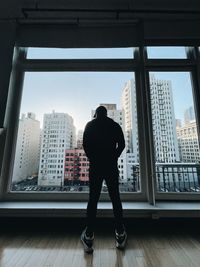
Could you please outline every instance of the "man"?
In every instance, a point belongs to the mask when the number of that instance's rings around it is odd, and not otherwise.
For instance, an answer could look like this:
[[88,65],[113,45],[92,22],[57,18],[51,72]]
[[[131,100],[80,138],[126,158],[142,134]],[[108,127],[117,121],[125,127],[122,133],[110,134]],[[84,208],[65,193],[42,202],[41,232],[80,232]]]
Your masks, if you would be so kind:
[[110,197],[112,202],[115,222],[116,247],[122,249],[125,247],[127,236],[123,223],[123,212],[119,192],[119,183],[118,158],[121,154],[125,146],[124,136],[120,125],[107,117],[107,109],[103,106],[99,106],[96,110],[93,120],[87,123],[83,136],[83,147],[90,162],[89,177],[89,199],[87,207],[87,226],[81,236],[81,240],[84,246],[85,252],[92,253],[93,251],[94,230],[97,208],[97,204],[100,196],[103,180],[105,179]]

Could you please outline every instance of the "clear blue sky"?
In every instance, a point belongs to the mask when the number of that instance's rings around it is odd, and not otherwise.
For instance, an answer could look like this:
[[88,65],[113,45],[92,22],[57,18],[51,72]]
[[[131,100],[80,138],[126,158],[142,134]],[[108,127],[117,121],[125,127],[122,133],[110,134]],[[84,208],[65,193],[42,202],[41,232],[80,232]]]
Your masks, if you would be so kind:
[[[53,109],[57,112],[66,112],[74,118],[74,122],[77,129],[83,129],[87,121],[91,119],[91,110],[96,108],[101,103],[116,103],[120,109],[121,94],[125,83],[130,79],[134,77],[134,73],[129,72],[47,72],[28,72],[25,76],[24,86],[21,109],[21,113],[26,113],[30,111],[35,113],[38,120],[42,121],[44,113],[50,113]],[[174,73],[170,72],[160,73],[155,73],[156,78],[171,80],[173,93],[175,113],[175,118],[183,119],[184,110],[193,105],[190,76],[189,73]],[[75,49],[68,50],[62,49],[56,49],[54,54],[50,51],[32,50],[28,57],[35,58],[101,58],[103,54],[107,58],[131,58],[133,49],[129,48],[127,49],[115,49],[111,51],[110,49],[105,49],[97,51],[87,49],[83,51]],[[165,57],[175,57],[179,58],[183,56],[183,51],[179,49],[170,51],[165,50]],[[157,57],[162,58],[162,51],[152,49],[148,51],[151,53],[151,57]]]
[[37,118],[41,121],[44,113],[51,113],[53,109],[57,112],[62,112],[67,113],[73,117],[75,125],[77,129],[84,129],[85,125],[91,118],[91,111],[97,107],[101,103],[116,103],[119,109],[121,95],[124,84],[129,80],[133,78],[133,73],[127,72],[120,73],[108,72],[65,72],[41,73],[26,73],[25,77],[21,111],[21,113],[26,113],[29,111],[35,112]]

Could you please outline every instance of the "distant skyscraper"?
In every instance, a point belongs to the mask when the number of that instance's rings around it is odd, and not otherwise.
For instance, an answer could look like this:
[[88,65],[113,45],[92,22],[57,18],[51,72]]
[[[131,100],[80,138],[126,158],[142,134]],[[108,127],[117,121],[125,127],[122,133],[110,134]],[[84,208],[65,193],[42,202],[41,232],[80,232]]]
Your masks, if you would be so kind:
[[192,106],[190,107],[189,108],[185,110],[184,116],[184,120],[185,124],[189,123],[196,120],[195,119],[194,109]]
[[180,119],[176,119],[176,127],[181,127],[182,125],[182,123]]
[[180,159],[182,162],[189,163],[200,163],[200,155],[199,142],[198,138],[197,127],[196,122],[192,121],[194,122],[187,122],[184,126],[180,127],[177,127],[177,134],[178,138],[180,155]]
[[40,141],[40,123],[39,121],[35,119],[35,114],[29,112],[26,117],[23,113],[19,122],[17,141],[16,150],[12,180],[13,181],[19,181],[24,179],[30,176],[38,174],[39,165]]
[[48,185],[60,186],[64,184],[64,176],[65,154],[65,149],[71,149],[75,147],[75,128],[73,122],[73,118],[65,113],[57,113],[53,111],[51,114],[44,114],[43,129],[41,146],[40,163],[38,182],[38,185],[50,186]]
[[[117,109],[117,105],[116,104],[104,103],[102,104],[100,104],[100,106],[104,106],[107,110],[107,113],[108,117],[112,119],[120,125],[125,136],[125,124],[124,115],[124,111],[120,109]],[[119,174],[120,178],[120,182],[122,183],[126,182],[127,177],[126,170],[126,151],[124,150],[118,160]],[[96,111],[92,110],[92,119],[93,117],[95,112]]]
[[77,148],[79,149],[83,149],[83,130],[79,130],[77,136]]
[[[154,146],[154,150],[157,162],[165,162],[167,163],[179,161],[179,155],[175,121],[172,90],[171,86],[171,82],[167,80],[156,79],[154,75],[150,75],[151,106],[152,110],[152,122],[153,126]],[[135,81],[132,79],[125,84],[122,95],[122,107],[125,112],[125,126],[127,146],[128,146],[128,151],[132,153],[133,157],[133,162],[137,163],[139,159],[138,146],[138,133],[136,102],[136,94]]]

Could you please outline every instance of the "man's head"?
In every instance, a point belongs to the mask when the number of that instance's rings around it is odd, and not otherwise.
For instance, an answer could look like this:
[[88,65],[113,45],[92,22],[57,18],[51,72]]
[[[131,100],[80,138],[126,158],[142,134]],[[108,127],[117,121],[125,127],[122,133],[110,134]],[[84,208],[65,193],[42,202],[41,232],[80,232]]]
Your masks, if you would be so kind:
[[96,118],[102,118],[107,116],[107,109],[103,106],[99,106],[96,110],[94,116]]

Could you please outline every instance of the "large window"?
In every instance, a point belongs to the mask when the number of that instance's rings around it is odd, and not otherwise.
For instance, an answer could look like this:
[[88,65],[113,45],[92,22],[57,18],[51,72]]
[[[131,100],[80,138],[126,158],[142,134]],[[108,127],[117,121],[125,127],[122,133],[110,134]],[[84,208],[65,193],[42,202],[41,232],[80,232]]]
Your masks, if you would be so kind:
[[[53,198],[60,197],[82,200],[87,198],[89,179],[89,162],[82,147],[83,133],[86,123],[93,119],[94,111],[99,105],[103,105],[107,108],[108,116],[121,125],[124,134],[126,146],[118,161],[120,191],[123,199],[144,199],[146,194],[145,179],[141,177],[140,146],[138,131],[140,120],[138,116],[141,105],[138,101],[138,92],[137,78],[135,74],[135,61],[134,56],[136,49],[130,48],[69,49],[45,48],[32,48],[28,49],[16,48],[17,67],[12,77],[12,91],[17,85],[19,89],[17,97],[18,108],[15,112],[15,128],[11,134],[14,139],[12,157],[10,164],[9,180],[7,185],[9,197],[20,196],[40,199],[48,195]],[[105,182],[102,187],[103,197],[107,198],[107,187]]]
[[[145,47],[141,46],[137,48],[92,48],[82,49],[34,48],[26,49],[17,47],[13,73],[11,81],[11,95],[9,102],[8,124],[13,126],[8,131],[11,140],[7,146],[7,168],[5,168],[5,187],[10,198],[20,197],[34,199],[62,199],[70,196],[70,199],[81,200],[87,199],[89,162],[82,147],[83,130],[87,122],[93,118],[94,111],[100,104],[107,106],[108,116],[120,124],[123,130],[127,146],[118,161],[120,189],[123,200],[147,200],[154,204],[156,199],[197,199],[200,191],[200,168],[199,131],[199,80],[198,73],[200,66],[198,49],[194,47],[177,47],[153,46]],[[101,189],[106,200],[108,196],[106,184]]]
[[[41,191],[50,192],[55,191],[78,192],[88,192],[89,168],[89,162],[84,152],[82,145],[84,128],[87,122],[93,119],[94,111],[100,104],[105,106],[108,112],[108,116],[118,123],[122,128],[126,142],[126,147],[118,161],[120,188],[120,192],[140,192],[139,161],[139,153],[137,123],[137,112],[135,78],[134,73],[129,72],[38,72],[26,72],[25,74],[18,130],[15,157],[12,176],[11,191],[17,191],[34,192]],[[107,192],[106,183],[101,190]]]
[[191,81],[191,76],[189,72],[150,72],[149,76],[150,80],[151,106],[153,130],[155,166],[156,172],[156,183],[158,192],[200,192],[200,157],[199,140],[197,130],[197,122],[195,113]]

